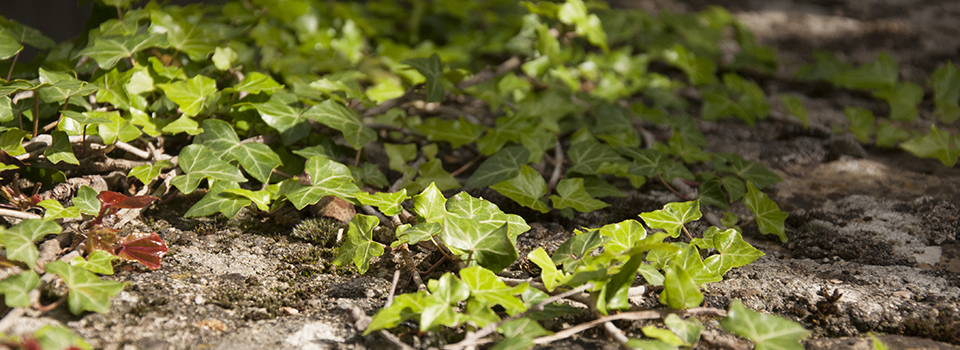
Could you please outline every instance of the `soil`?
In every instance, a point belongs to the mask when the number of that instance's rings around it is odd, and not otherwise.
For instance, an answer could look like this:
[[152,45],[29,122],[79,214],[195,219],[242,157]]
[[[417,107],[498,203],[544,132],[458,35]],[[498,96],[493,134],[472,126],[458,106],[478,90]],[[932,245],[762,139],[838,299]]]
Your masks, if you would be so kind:
[[[808,349],[871,349],[866,333],[887,334],[880,338],[892,349],[959,349],[960,339],[960,168],[947,168],[935,160],[920,160],[902,151],[862,146],[851,138],[830,132],[845,125],[843,106],[864,106],[883,116],[885,105],[832,87],[790,84],[790,75],[817,50],[832,51],[845,60],[861,63],[872,61],[880,51],[889,51],[900,63],[902,78],[920,83],[944,60],[960,61],[960,3],[924,0],[788,0],[770,1],[687,0],[681,1],[622,1],[617,5],[692,12],[713,4],[726,7],[753,29],[759,41],[779,49],[781,66],[777,79],[766,79],[763,86],[772,100],[784,92],[799,94],[810,113],[811,129],[784,118],[764,120],[751,129],[735,122],[703,122],[699,126],[710,141],[710,151],[734,152],[764,164],[785,179],[766,191],[790,215],[787,221],[788,244],[759,234],[754,224],[745,226],[745,238],[767,254],[752,264],[727,272],[723,281],[705,286],[706,306],[725,308],[736,298],[750,308],[796,320],[814,333],[804,344]],[[211,218],[185,219],[180,216],[196,198],[179,197],[144,213],[132,228],[158,232],[171,248],[160,269],[152,272],[130,264],[111,278],[130,285],[114,300],[109,313],[72,316],[63,308],[17,321],[7,333],[30,332],[45,323],[63,323],[99,349],[363,349],[390,346],[377,336],[362,337],[356,330],[351,312],[356,306],[369,315],[384,305],[399,258],[389,252],[373,263],[369,272],[361,277],[353,268],[332,266],[336,231],[344,226],[329,219],[294,217],[265,221],[244,210],[237,219]],[[532,230],[519,238],[521,248],[561,243],[577,226],[595,226],[636,217],[639,212],[653,210],[677,198],[662,186],[650,184],[621,198],[610,198],[612,207],[567,221],[547,215],[531,222]],[[567,349],[613,349],[617,346],[600,332],[588,332],[548,347]],[[423,271],[436,259],[420,251]],[[752,221],[745,207],[734,208],[744,222]],[[410,291],[409,275],[401,277],[400,291]],[[502,202],[494,192],[482,192],[485,198]],[[656,289],[643,296],[655,302]],[[702,231],[705,223],[691,228]]]

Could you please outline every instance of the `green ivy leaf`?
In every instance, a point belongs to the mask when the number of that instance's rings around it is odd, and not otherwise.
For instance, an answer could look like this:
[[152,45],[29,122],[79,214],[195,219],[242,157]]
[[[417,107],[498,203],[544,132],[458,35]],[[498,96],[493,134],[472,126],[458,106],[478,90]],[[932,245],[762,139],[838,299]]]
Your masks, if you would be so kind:
[[90,186],[82,185],[78,190],[75,197],[72,200],[73,206],[79,208],[82,214],[89,215],[98,215],[100,208],[100,203],[97,198],[98,192]]
[[236,85],[232,87],[230,91],[246,92],[252,94],[258,94],[262,92],[268,92],[272,93],[284,87],[272,78],[259,72],[251,72],[250,74],[246,75],[242,81]]
[[4,60],[8,59],[12,57],[21,51],[23,47],[16,39],[5,31],[0,32],[0,60]]
[[225,71],[231,68],[232,63],[237,60],[237,54],[232,48],[228,47],[215,47],[214,53],[212,57],[212,61],[214,65],[218,70]]
[[310,177],[310,186],[306,186],[291,192],[286,195],[288,200],[299,210],[308,205],[317,203],[323,196],[334,196],[344,199],[354,198],[354,195],[361,191],[353,182],[352,174],[346,166],[342,164],[323,157],[315,156],[307,160],[305,169],[305,173]]
[[460,319],[451,304],[455,304],[468,298],[469,296],[469,288],[450,273],[446,273],[438,280],[432,280],[428,282],[428,287],[432,293],[425,300],[425,305],[420,316],[420,330],[425,332],[440,326],[454,327],[458,324]]
[[78,56],[88,56],[96,61],[101,69],[108,70],[114,67],[119,60],[125,58],[132,57],[132,55],[143,50],[154,47],[162,47],[167,45],[167,39],[165,34],[157,34],[142,34],[124,37],[122,36],[99,37],[93,40],[93,43],[78,53]]
[[63,131],[51,130],[52,142],[51,146],[44,150],[44,156],[51,162],[55,164],[62,162],[70,164],[79,165],[79,162],[75,156],[67,134]]
[[481,232],[491,231],[499,228],[506,223],[510,224],[508,235],[514,243],[516,237],[530,229],[530,228],[520,216],[512,214],[506,214],[499,209],[496,205],[484,199],[472,197],[467,192],[461,192],[446,201],[445,205],[447,213],[458,216],[465,219],[470,219],[477,220]]
[[60,72],[49,71],[39,68],[39,80],[41,85],[38,89],[41,101],[49,103],[65,101],[67,99],[74,96],[83,96],[88,95],[96,91],[97,87],[87,82],[76,79],[72,74]]
[[658,340],[644,339],[638,339],[630,338],[625,345],[631,348],[637,349],[652,350],[674,350],[678,349],[677,347],[663,342]]
[[854,134],[857,140],[863,143],[868,143],[874,131],[875,125],[875,117],[871,111],[861,107],[845,107],[844,114],[850,122],[850,129]]
[[38,252],[34,243],[47,235],[61,232],[61,227],[52,221],[39,219],[25,219],[18,224],[0,231],[0,242],[4,247],[6,251],[6,257],[9,259],[22,261],[26,263],[28,267],[33,268],[38,258]]
[[608,145],[599,142],[593,139],[586,139],[588,140],[573,143],[568,151],[568,155],[573,165],[566,173],[577,173],[589,175],[600,173],[601,167],[607,164],[626,164],[626,162],[614,148]]
[[710,248],[716,249],[718,254],[711,255],[704,260],[706,267],[721,276],[734,267],[744,266],[765,255],[764,253],[758,250],[743,240],[740,232],[735,229],[728,229],[722,231],[715,227],[710,227],[703,233],[703,239]]
[[670,330],[658,328],[653,325],[647,325],[642,328],[642,331],[645,336],[652,338],[657,339],[663,342],[672,346],[689,346],[691,345]]
[[527,257],[531,261],[541,268],[541,278],[547,291],[551,292],[558,286],[564,283],[568,280],[568,276],[561,271],[559,271],[553,261],[542,247],[538,247],[538,248],[530,252]]
[[38,274],[32,270],[28,270],[4,279],[0,283],[0,294],[4,295],[6,305],[11,308],[20,307],[27,307],[31,305],[31,300],[29,293],[38,287],[40,282]]
[[216,47],[211,37],[202,30],[202,25],[197,25],[184,21],[176,20],[171,14],[158,10],[156,11],[151,11],[151,32],[166,33],[167,40],[170,48],[175,49],[188,55],[191,60],[196,61],[204,61]]
[[722,184],[720,180],[715,178],[701,183],[700,187],[698,188],[699,198],[703,204],[715,206],[725,211],[729,206],[727,202],[727,198],[722,189]]
[[780,97],[780,101],[786,108],[789,114],[794,116],[800,119],[804,127],[807,128],[809,127],[808,111],[803,105],[801,101],[797,96],[782,94]]
[[37,205],[45,209],[44,218],[46,220],[52,220],[64,218],[80,218],[81,214],[80,209],[76,207],[71,207],[65,208],[57,201],[53,199],[47,199],[38,203]]
[[26,153],[26,151],[21,144],[24,137],[30,134],[30,132],[16,128],[12,128],[5,131],[0,137],[0,149],[7,152],[11,156],[18,156]]
[[390,216],[399,215],[402,209],[401,202],[408,198],[406,190],[404,189],[394,193],[377,192],[372,194],[368,194],[365,192],[359,192],[355,194],[356,199],[363,205],[369,205],[378,207],[383,214]]
[[599,231],[594,229],[586,232],[577,232],[577,234],[560,245],[552,256],[552,261],[557,264],[562,264],[566,273],[572,273],[582,260],[597,248],[601,246],[604,240],[601,236]]
[[582,0],[567,0],[564,4],[560,6],[557,12],[557,16],[560,21],[566,24],[574,25],[577,34],[586,36],[589,42],[599,47],[605,51],[608,51],[606,34],[601,26],[600,19],[594,14],[588,15],[586,6]]
[[664,324],[675,334],[687,344],[695,344],[699,341],[701,332],[705,327],[695,318],[691,318],[687,320],[683,320],[675,314],[669,314],[664,320]]
[[352,166],[347,166],[351,171],[351,173],[354,178],[356,183],[370,185],[376,188],[384,188],[390,185],[386,177],[376,164],[370,163],[363,163],[360,167]]
[[10,97],[6,95],[0,95],[0,123],[5,123],[14,120],[14,112],[12,106],[12,101]]
[[130,170],[127,177],[134,177],[141,181],[142,184],[148,185],[161,174],[163,169],[172,167],[175,165],[168,160],[160,160],[152,164],[146,164],[137,166]]
[[883,52],[878,56],[877,60],[854,69],[845,69],[829,80],[838,85],[851,89],[859,89],[863,90],[892,88],[897,83],[899,76],[899,67],[895,59],[887,53]]
[[522,165],[520,169],[520,174],[513,178],[496,184],[489,187],[492,189],[522,205],[544,213],[548,213],[549,209],[546,203],[542,199],[546,194],[546,183],[542,176],[534,169],[526,165]]
[[271,95],[267,102],[253,105],[257,110],[265,123],[279,132],[285,145],[291,144],[307,136],[310,132],[310,128],[305,115],[306,110],[290,105],[298,101],[295,95],[284,93],[276,93]]
[[898,121],[911,121],[916,120],[919,116],[919,112],[917,106],[923,99],[924,91],[922,87],[912,82],[899,82],[893,87],[874,91],[874,96],[887,101],[890,106],[890,119]]
[[180,175],[171,180],[171,183],[184,193],[191,193],[198,187],[201,180],[208,179],[220,181],[237,182],[246,182],[246,178],[242,174],[237,167],[233,166],[226,162],[219,159],[210,149],[203,145],[197,144],[192,144],[183,148],[179,156],[179,166],[186,174]]
[[685,309],[699,306],[703,300],[703,295],[699,290],[698,285],[686,270],[671,265],[663,266],[664,276],[664,289],[660,296],[660,301],[671,308],[676,309]]
[[419,194],[413,197],[414,210],[425,222],[442,223],[444,218],[447,214],[445,205],[446,199],[435,184],[430,184]]
[[561,209],[569,207],[581,212],[590,212],[604,208],[609,205],[605,202],[592,198],[586,190],[584,186],[583,179],[579,178],[570,178],[559,181],[556,190],[559,195],[551,195],[550,198],[555,209]]
[[414,128],[421,132],[431,141],[446,141],[450,143],[453,148],[458,148],[466,144],[471,143],[477,140],[482,132],[482,127],[471,123],[461,117],[457,120],[444,120],[437,118],[430,118]]
[[481,302],[491,305],[501,305],[509,315],[515,315],[527,310],[522,301],[515,296],[521,294],[524,288],[517,288],[509,287],[502,281],[491,271],[478,266],[474,266],[460,270],[459,275],[463,283],[467,285],[470,291],[470,297]]
[[269,146],[262,143],[253,142],[241,143],[233,128],[226,122],[214,119],[206,119],[202,125],[203,131],[194,142],[202,144],[217,154],[221,160],[229,162],[235,160],[251,175],[262,183],[268,183],[273,170],[283,164],[280,158]]
[[698,286],[708,283],[717,282],[723,280],[721,275],[707,268],[703,260],[700,255],[699,251],[695,245],[689,245],[684,245],[679,254],[675,255],[670,261],[670,264],[679,269],[685,270]]
[[220,213],[229,218],[234,218],[243,207],[251,204],[251,200],[245,197],[227,192],[227,190],[234,189],[239,189],[239,185],[235,182],[229,181],[216,181],[205,195],[184,214],[184,217],[201,217]]
[[421,186],[428,186],[428,184],[434,184],[442,191],[459,188],[461,187],[460,182],[446,171],[442,168],[442,163],[440,159],[434,159],[432,160],[421,164],[419,168],[419,174],[415,182]]
[[417,152],[416,144],[398,144],[384,143],[383,145],[389,161],[389,169],[400,172],[402,172],[405,164],[409,161],[411,161],[416,158]]
[[508,233],[510,224],[506,223],[494,230],[484,230],[486,225],[481,225],[480,220],[473,218],[462,218],[456,215],[446,215],[443,224],[444,228],[438,236],[449,246],[470,253],[470,257],[479,265],[498,272],[512,264],[519,256],[515,246]]
[[371,216],[356,214],[350,223],[347,234],[341,246],[338,250],[334,265],[341,266],[352,261],[356,266],[359,272],[363,274],[368,270],[371,259],[382,255],[384,251],[383,245],[374,241],[372,237],[373,231],[379,224],[379,219],[375,216]]
[[127,142],[137,138],[142,134],[141,130],[122,117],[115,111],[100,114],[100,116],[109,119],[109,123],[98,124],[98,133],[106,144],[114,144],[116,141]]
[[675,202],[666,204],[663,209],[641,214],[639,215],[649,227],[656,229],[664,229],[670,236],[675,238],[679,236],[682,227],[686,223],[700,219],[702,215],[700,209],[698,200],[683,202]]
[[402,294],[396,297],[390,305],[381,309],[372,317],[372,321],[367,327],[363,334],[365,336],[375,331],[398,326],[403,321],[415,318],[423,312],[427,296],[426,291],[420,291],[415,293]]
[[359,149],[369,142],[376,140],[377,136],[374,130],[364,126],[357,112],[344,106],[336,101],[330,99],[312,107],[304,113],[305,117],[316,121],[342,132],[348,143],[355,149]]
[[259,210],[266,212],[270,210],[269,205],[274,194],[274,193],[268,190],[251,191],[251,190],[236,188],[228,188],[224,189],[224,193],[231,195],[242,197],[248,199],[256,205]]
[[401,62],[409,65],[415,69],[427,79],[425,83],[427,90],[426,102],[441,102],[444,98],[444,89],[440,79],[443,75],[443,64],[438,54],[434,53],[428,58],[421,58],[408,60]]
[[892,124],[888,121],[884,120],[878,125],[876,135],[876,145],[882,147],[896,147],[901,142],[910,139],[912,135],[909,131],[900,128]]
[[64,327],[48,324],[37,330],[34,334],[40,344],[40,349],[67,349],[90,350],[91,348],[83,339],[75,334],[69,329]]
[[930,129],[930,134],[914,138],[902,143],[900,147],[920,158],[938,158],[946,167],[952,167],[956,164],[960,151],[954,142],[953,138],[949,132],[945,131],[940,131],[935,124],[931,124]]
[[804,349],[800,341],[809,336],[810,332],[797,323],[774,315],[760,314],[745,307],[739,300],[735,300],[731,305],[726,317],[720,321],[722,328],[727,331],[741,336],[754,342],[756,350],[800,350]]
[[618,223],[605,225],[599,229],[600,235],[611,238],[604,245],[604,250],[612,253],[617,254],[631,249],[639,242],[647,236],[644,228],[637,220],[625,220]]
[[98,273],[107,275],[111,275],[114,273],[113,269],[112,262],[119,259],[118,257],[107,252],[99,249],[90,253],[86,259],[79,256],[70,261],[70,265],[81,267],[93,273]]
[[[761,189],[778,182],[782,181],[782,178],[759,163],[746,160],[736,154],[728,154],[721,154],[720,157],[730,163],[729,165],[715,165],[718,171],[731,173],[736,175],[746,181],[751,181]],[[724,186],[728,185],[728,181],[724,180]],[[739,198],[733,196],[731,192],[731,198]],[[731,188],[727,188],[729,192]]]
[[396,248],[403,244],[415,244],[420,242],[429,240],[434,236],[440,233],[442,226],[441,224],[432,222],[424,222],[411,227],[409,224],[403,224],[397,227],[395,235],[397,238],[391,245],[392,248]]
[[952,123],[960,118],[960,86],[960,71],[950,60],[945,64],[932,73],[926,83],[934,89],[935,114],[939,116],[941,121],[946,124]]
[[500,182],[507,181],[520,175],[521,167],[526,163],[529,158],[530,153],[527,149],[521,146],[511,146],[502,148],[496,153],[481,164],[477,169],[467,180],[465,186],[474,188],[491,186]]
[[83,268],[69,265],[61,261],[55,261],[46,265],[46,271],[60,276],[69,289],[68,302],[71,313],[78,315],[85,311],[104,313],[108,312],[110,304],[109,299],[123,290],[125,284],[117,282],[100,280],[97,276]]
[[776,234],[780,239],[782,243],[787,241],[784,224],[788,214],[780,210],[777,204],[766,195],[755,187],[752,182],[747,181],[747,194],[744,199],[744,203],[754,214],[759,227],[760,232],[764,234]]
[[203,75],[198,75],[188,80],[162,84],[157,84],[164,92],[169,99],[173,101],[180,107],[180,111],[186,116],[195,116],[202,112],[204,108],[217,98],[216,81]]

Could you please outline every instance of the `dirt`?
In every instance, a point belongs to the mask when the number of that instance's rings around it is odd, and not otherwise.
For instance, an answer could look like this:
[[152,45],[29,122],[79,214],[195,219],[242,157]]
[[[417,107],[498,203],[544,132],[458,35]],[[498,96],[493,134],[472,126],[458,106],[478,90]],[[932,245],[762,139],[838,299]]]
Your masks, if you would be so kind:
[[[882,115],[885,105],[834,88],[823,91],[786,83],[792,72],[816,50],[830,51],[859,64],[873,60],[880,51],[889,51],[900,62],[902,77],[919,83],[944,60],[960,61],[960,3],[925,0],[714,1],[688,0],[683,1],[625,1],[618,5],[691,12],[712,4],[726,7],[752,28],[760,42],[778,47],[781,63],[779,79],[768,79],[763,86],[771,97],[785,92],[798,93],[810,113],[811,129],[787,120],[765,120],[752,129],[733,122],[700,123],[713,151],[735,152],[766,165],[785,179],[767,191],[790,215],[787,221],[788,244],[759,234],[755,225],[745,226],[745,238],[767,254],[752,264],[727,272],[723,281],[705,286],[706,306],[725,308],[736,298],[752,309],[775,314],[800,322],[814,334],[805,344],[810,349],[871,349],[866,333],[876,333],[892,349],[956,349],[960,341],[960,169],[943,167],[937,160],[920,160],[902,151],[862,146],[850,138],[829,132],[845,125],[844,105],[867,106]],[[27,332],[45,323],[65,324],[99,349],[366,349],[388,346],[377,336],[362,337],[354,328],[350,312],[355,306],[372,315],[385,302],[399,259],[388,252],[362,277],[353,268],[332,266],[335,233],[343,226],[327,220],[291,216],[281,222],[255,217],[245,210],[234,220],[219,218],[181,219],[193,198],[178,198],[162,208],[146,210],[136,227],[158,232],[171,248],[160,270],[150,271],[129,265],[111,278],[128,283],[107,314],[70,315],[64,308],[16,322],[7,333]],[[650,184],[621,198],[611,198],[612,207],[568,221],[546,215],[518,240],[522,247],[562,243],[577,225],[595,226],[631,218],[677,198],[660,185]],[[612,349],[617,347],[600,333],[589,332],[549,347],[568,349]],[[743,206],[733,208],[745,222],[751,219]],[[423,270],[436,260],[422,252]],[[401,291],[410,289],[409,276],[402,276]],[[655,289],[643,297],[656,301]]]

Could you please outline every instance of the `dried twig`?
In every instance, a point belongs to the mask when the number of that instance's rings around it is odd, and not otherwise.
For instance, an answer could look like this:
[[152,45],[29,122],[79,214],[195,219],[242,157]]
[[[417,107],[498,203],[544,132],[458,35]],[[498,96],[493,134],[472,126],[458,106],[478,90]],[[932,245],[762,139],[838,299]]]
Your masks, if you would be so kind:
[[617,320],[638,320],[661,319],[672,313],[679,313],[685,315],[702,315],[725,316],[726,310],[711,308],[693,308],[678,312],[671,310],[655,310],[626,312],[613,315],[607,316],[566,329],[549,336],[538,337],[533,340],[534,344],[545,344],[567,338],[581,332],[594,327],[598,325]]
[[396,288],[398,284],[400,275],[400,271],[399,270],[395,270],[392,281],[391,288],[390,288],[387,300],[384,306],[384,308],[388,307],[391,305],[395,295]]
[[471,167],[480,160],[484,158],[483,154],[478,154],[477,156],[463,165],[461,167],[450,173],[451,176],[456,177],[458,176]]
[[562,165],[564,157],[562,146],[558,139],[555,144],[555,157],[556,155],[555,165],[548,184],[547,187],[547,193],[549,194],[556,186],[560,178],[562,170]]
[[7,217],[11,217],[21,219],[41,219],[42,217],[36,214],[20,211],[0,208],[0,216]]
[[412,258],[407,244],[405,243],[400,246],[400,250],[401,256],[408,271],[411,275],[419,291],[423,291],[427,290],[427,289]]

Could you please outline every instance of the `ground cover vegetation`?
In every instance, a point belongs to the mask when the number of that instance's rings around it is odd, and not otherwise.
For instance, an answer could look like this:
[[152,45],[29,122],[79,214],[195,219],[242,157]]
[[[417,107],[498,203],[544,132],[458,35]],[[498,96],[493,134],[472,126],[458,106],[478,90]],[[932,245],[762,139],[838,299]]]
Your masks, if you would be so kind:
[[[723,9],[712,8],[696,14],[650,13],[612,9],[600,2],[414,1],[407,7],[390,0],[344,3],[292,0],[235,1],[220,5],[163,6],[153,2],[134,9],[130,0],[97,0],[102,19],[77,40],[58,43],[14,21],[0,19],[0,123],[0,157],[5,225],[0,240],[6,251],[0,288],[10,312],[50,309],[65,301],[72,313],[104,312],[123,285],[97,276],[110,275],[117,258],[159,269],[166,246],[158,234],[121,231],[142,209],[184,194],[203,194],[183,216],[236,215],[245,208],[266,220],[315,205],[357,205],[366,213],[351,216],[334,263],[355,266],[362,275],[387,248],[400,252],[419,290],[394,297],[365,324],[365,334],[378,333],[389,340],[456,349],[491,343],[497,349],[520,349],[548,343],[598,325],[625,346],[657,349],[688,348],[717,336],[704,330],[704,320],[754,343],[757,349],[799,349],[808,332],[795,322],[754,312],[734,301],[728,310],[704,308],[701,287],[764,255],[741,238],[745,226],[785,243],[784,212],[761,190],[781,180],[776,174],[736,154],[709,152],[695,121],[732,119],[748,127],[769,116],[807,125],[805,109],[796,96],[778,96],[787,113],[779,113],[753,78],[776,72],[776,52],[756,44],[750,32]],[[954,166],[960,153],[960,138],[937,127],[960,119],[960,72],[949,62],[932,74],[926,87],[900,80],[897,63],[886,55],[858,68],[822,53],[795,78],[864,91],[890,104],[889,117],[860,108],[847,108],[850,130],[860,142],[901,149]],[[538,248],[521,257],[516,238],[529,229],[526,219],[563,220],[608,206],[604,200],[644,186],[667,189],[678,199],[659,210],[637,214],[639,219],[582,229],[552,252]],[[439,250],[458,268],[435,280],[421,281],[409,251],[425,244]],[[87,346],[63,328],[45,328],[33,335],[10,339],[11,344],[52,349]],[[553,333],[537,322],[583,311],[593,320]],[[520,216],[463,190],[489,188],[524,210]],[[647,287],[660,290],[660,308],[639,311],[629,300]],[[517,281],[496,274],[521,262],[540,278]],[[612,322],[627,319],[660,321],[628,336]],[[729,209],[740,202],[756,220],[742,223]],[[33,62],[17,62],[25,44],[42,52]],[[692,233],[687,224],[704,219],[710,228]],[[588,310],[556,303],[572,299]],[[61,300],[45,306],[40,301],[51,296]],[[389,331],[405,328],[403,340]]]

